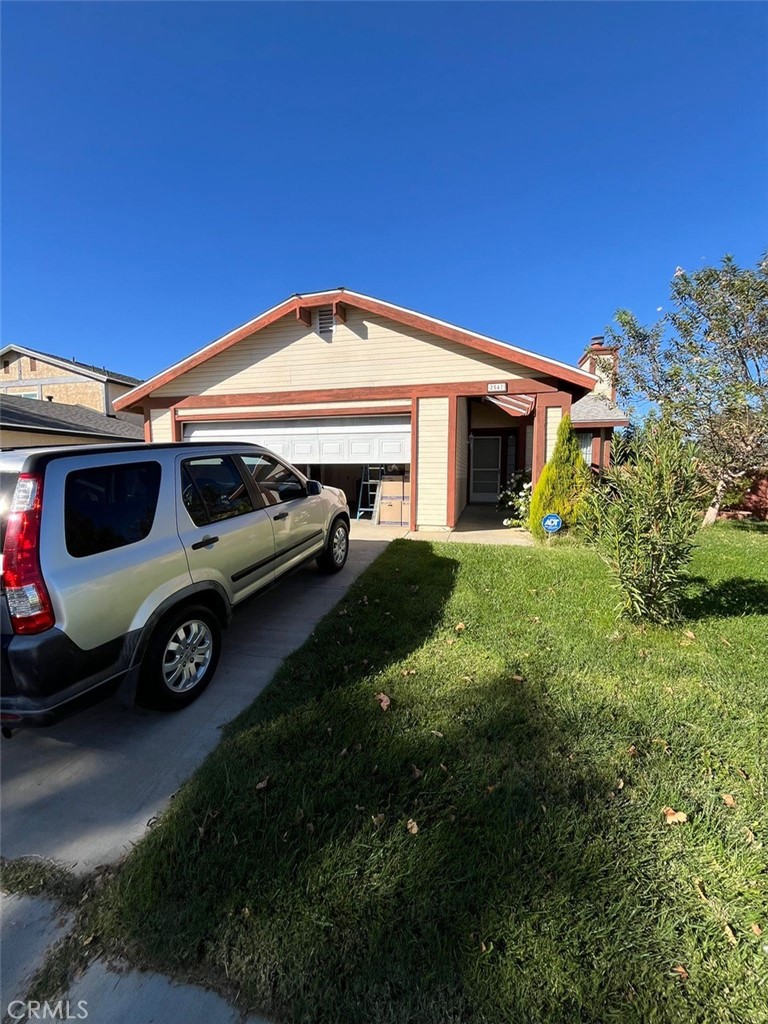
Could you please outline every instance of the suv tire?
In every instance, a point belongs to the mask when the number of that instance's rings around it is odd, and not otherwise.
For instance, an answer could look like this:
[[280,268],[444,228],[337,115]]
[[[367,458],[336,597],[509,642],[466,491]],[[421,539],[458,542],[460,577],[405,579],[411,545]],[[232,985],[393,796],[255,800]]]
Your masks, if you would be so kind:
[[349,527],[343,518],[339,517],[332,524],[324,551],[317,559],[317,564],[321,571],[328,573],[335,573],[340,571],[344,566],[347,560],[349,549]]
[[161,710],[178,710],[192,703],[205,689],[215,674],[221,651],[221,628],[215,616],[207,607],[187,605],[166,616],[155,629],[142,662],[137,697],[139,704]]

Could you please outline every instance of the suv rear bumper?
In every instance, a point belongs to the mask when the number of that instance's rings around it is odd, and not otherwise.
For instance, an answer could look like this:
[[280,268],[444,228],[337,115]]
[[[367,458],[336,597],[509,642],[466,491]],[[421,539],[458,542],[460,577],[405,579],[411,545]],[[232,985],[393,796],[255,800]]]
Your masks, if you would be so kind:
[[128,672],[139,635],[138,631],[90,650],[83,650],[61,631],[54,628],[37,635],[23,636],[10,632],[6,609],[1,607],[2,625],[0,656],[0,725],[11,729],[52,724],[72,713],[100,700],[116,690]]

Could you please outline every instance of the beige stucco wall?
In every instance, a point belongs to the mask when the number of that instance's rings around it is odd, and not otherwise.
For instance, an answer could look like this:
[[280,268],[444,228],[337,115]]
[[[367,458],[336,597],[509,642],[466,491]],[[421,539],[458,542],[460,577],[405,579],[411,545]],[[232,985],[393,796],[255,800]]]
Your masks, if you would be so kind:
[[234,394],[240,392],[268,392],[288,389],[305,390],[511,379],[535,376],[534,371],[453,342],[444,341],[424,332],[403,327],[393,321],[349,307],[347,324],[337,324],[332,338],[321,337],[292,314],[285,317],[156,390],[153,395]]
[[545,458],[547,462],[550,459],[554,451],[557,439],[557,435],[563,413],[561,407],[548,407],[546,410],[546,435]]
[[469,462],[469,446],[468,442],[469,426],[469,419],[468,400],[459,397],[457,409],[456,436],[456,474],[455,515],[457,520],[467,503]]
[[427,398],[418,400],[417,479],[417,527],[446,527],[447,519],[449,398]]

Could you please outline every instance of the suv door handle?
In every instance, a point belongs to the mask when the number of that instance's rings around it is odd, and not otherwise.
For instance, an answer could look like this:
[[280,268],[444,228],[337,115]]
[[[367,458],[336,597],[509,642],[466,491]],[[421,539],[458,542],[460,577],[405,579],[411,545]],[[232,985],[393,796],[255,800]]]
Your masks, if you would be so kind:
[[213,545],[219,541],[218,535],[213,537],[207,536],[191,545],[192,550],[196,550]]
[[283,512],[273,516],[274,521],[287,519],[289,514],[288,512]]

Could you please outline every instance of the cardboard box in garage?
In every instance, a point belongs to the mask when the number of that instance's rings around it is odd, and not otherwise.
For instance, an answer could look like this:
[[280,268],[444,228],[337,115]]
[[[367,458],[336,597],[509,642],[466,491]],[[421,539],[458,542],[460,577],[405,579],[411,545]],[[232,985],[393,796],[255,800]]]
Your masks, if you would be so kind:
[[410,505],[409,503],[405,503],[400,499],[392,499],[382,498],[380,505],[380,510],[379,521],[381,525],[408,525]]
[[381,492],[382,500],[403,500],[404,479],[402,475],[386,475],[382,477],[381,488]]

